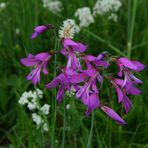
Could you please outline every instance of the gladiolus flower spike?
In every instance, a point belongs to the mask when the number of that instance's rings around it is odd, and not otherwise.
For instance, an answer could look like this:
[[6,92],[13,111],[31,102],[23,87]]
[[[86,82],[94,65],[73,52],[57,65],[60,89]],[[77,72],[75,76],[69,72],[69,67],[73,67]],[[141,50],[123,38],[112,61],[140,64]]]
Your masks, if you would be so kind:
[[[142,71],[146,66],[138,61],[130,60],[125,57],[118,57],[112,56],[106,51],[101,53],[96,56],[88,54],[84,54],[88,46],[81,43],[73,40],[67,36],[67,38],[61,38],[62,48],[59,53],[65,56],[67,60],[67,62],[65,66],[62,65],[61,73],[56,76],[52,81],[45,85],[46,88],[51,89],[55,87],[59,87],[59,90],[57,94],[57,101],[60,102],[63,100],[65,95],[69,96],[73,95],[79,100],[86,106],[86,110],[85,115],[88,117],[92,110],[96,110],[100,109],[108,116],[114,120],[118,123],[123,125],[127,123],[121,118],[119,114],[102,102],[100,95],[102,85],[104,79],[108,79],[113,86],[116,92],[119,104],[120,102],[123,106],[126,114],[130,111],[133,105],[131,100],[129,99],[130,95],[138,95],[142,92],[137,88],[137,84],[144,83],[140,79],[135,76],[134,77],[134,73]],[[27,80],[31,80],[35,85],[40,83],[40,73],[42,69],[44,75],[48,74],[47,66],[53,54],[52,52],[42,52],[36,55],[28,54],[27,58],[22,58],[21,63],[27,67],[35,67],[27,77]],[[40,34],[54,27],[51,25],[43,25],[35,28],[32,37],[34,39]],[[113,71],[113,74],[109,73],[108,76],[106,70],[110,68],[112,61],[116,63],[116,64],[119,69],[119,71],[116,75]]]

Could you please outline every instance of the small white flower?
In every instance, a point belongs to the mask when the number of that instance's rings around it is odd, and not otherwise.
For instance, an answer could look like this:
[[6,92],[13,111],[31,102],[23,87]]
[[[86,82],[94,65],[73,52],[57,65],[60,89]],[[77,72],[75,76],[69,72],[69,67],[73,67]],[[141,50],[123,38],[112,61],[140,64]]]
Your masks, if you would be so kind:
[[37,115],[39,114],[33,113],[32,116],[33,122],[35,122],[37,126],[40,126],[43,122],[43,118],[42,120],[41,116]]
[[72,87],[71,88],[69,91],[66,91],[66,95],[70,97],[75,96],[75,94],[76,90]]
[[47,9],[53,13],[58,13],[62,11],[63,10],[63,6],[61,2],[62,1],[55,0],[57,1],[43,0],[43,7],[47,8]]
[[71,106],[70,104],[67,104],[66,107],[67,110],[69,110]]
[[2,9],[6,8],[6,3],[5,2],[1,2],[0,5],[1,10]]
[[20,30],[21,29],[17,28],[16,27],[15,32],[18,36],[20,34]]
[[76,25],[74,20],[70,19],[66,19],[68,20],[63,21],[63,25],[60,27],[59,34],[59,38],[68,38],[72,39],[74,36],[74,34],[78,33],[80,31],[80,27],[79,29],[78,25]]
[[47,123],[44,123],[43,128],[44,131],[48,132],[49,128],[48,130],[48,126]]
[[118,18],[116,14],[114,13],[112,13],[108,18],[109,20],[113,20],[113,21],[117,22]]
[[75,11],[75,16],[79,18],[80,23],[79,26],[82,27],[87,27],[92,23],[94,23],[94,19],[91,13],[91,11],[89,7],[84,7],[82,8],[78,8],[76,12]]
[[26,92],[24,92],[20,98],[18,102],[20,105],[24,105],[28,103],[29,102],[28,99],[28,93]]
[[36,90],[37,94],[37,95],[41,100],[43,97],[43,91],[37,88]]
[[37,108],[36,104],[35,104],[31,102],[29,102],[27,106],[29,109],[29,110],[33,110]]
[[39,109],[44,113],[42,114],[48,115],[49,113],[50,105],[46,104],[45,104]]

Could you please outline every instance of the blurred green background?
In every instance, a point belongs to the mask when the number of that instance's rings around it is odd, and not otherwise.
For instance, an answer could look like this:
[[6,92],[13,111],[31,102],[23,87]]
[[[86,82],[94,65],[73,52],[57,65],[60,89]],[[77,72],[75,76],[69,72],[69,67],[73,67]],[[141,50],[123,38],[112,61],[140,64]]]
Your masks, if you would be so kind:
[[[18,101],[22,93],[27,90],[33,90],[34,88],[32,84],[24,79],[30,70],[20,64],[20,58],[24,57],[30,52],[34,54],[38,53],[40,51],[47,51],[55,48],[55,37],[58,36],[58,30],[64,19],[69,18],[73,19],[76,9],[80,7],[88,6],[92,8],[96,1],[94,0],[60,0],[63,4],[64,10],[58,15],[56,15],[43,8],[41,0],[9,0],[1,2],[6,2],[6,9],[0,9],[0,147],[20,148],[24,147],[31,148],[35,148],[50,147],[53,142],[55,147],[61,147],[63,133],[63,109],[64,103],[57,104],[56,116],[57,116],[55,124],[53,121],[55,102],[54,91],[46,91],[44,95],[44,101],[52,105],[51,108],[51,112],[48,118],[50,129],[48,133],[43,133],[35,128],[30,116],[25,109],[18,104]],[[144,84],[139,86],[143,93],[137,97],[131,96],[131,100],[133,101],[134,107],[130,113],[124,117],[128,124],[123,127],[120,126],[100,112],[99,110],[95,112],[95,118],[93,134],[91,144],[91,148],[123,148],[127,147],[132,148],[148,148],[148,72],[147,68],[137,76],[143,80]],[[106,50],[114,55],[120,55],[107,45],[111,43],[123,53],[127,55],[127,45],[129,36],[131,29],[134,0],[126,0],[122,2],[122,6],[118,14],[118,23],[108,20],[102,16],[98,16],[90,27],[83,30],[77,35],[75,39],[89,45],[87,52],[96,55],[102,51]],[[71,110],[66,111],[66,115],[65,148],[77,148],[86,147],[91,123],[91,117],[87,118],[84,118],[84,113],[85,109],[80,102],[75,101],[74,98],[66,98],[65,103],[71,105]],[[137,0],[136,11],[133,34],[131,58],[136,59],[147,65],[148,61],[148,0]],[[31,36],[33,29],[35,26],[48,23],[55,24],[55,31],[45,33],[36,39],[31,41]],[[53,78],[53,63],[51,63],[49,67],[51,73],[48,78],[44,78],[39,88],[43,89],[45,83]],[[102,91],[104,97],[118,99],[113,91],[108,92],[107,88]],[[59,55],[57,65],[59,66],[63,64],[63,57]],[[107,43],[102,42],[97,38],[99,37],[103,38]],[[114,108],[118,108],[119,106],[114,105]],[[54,132],[52,129],[54,125],[55,127]],[[132,4],[129,6],[129,2]]]

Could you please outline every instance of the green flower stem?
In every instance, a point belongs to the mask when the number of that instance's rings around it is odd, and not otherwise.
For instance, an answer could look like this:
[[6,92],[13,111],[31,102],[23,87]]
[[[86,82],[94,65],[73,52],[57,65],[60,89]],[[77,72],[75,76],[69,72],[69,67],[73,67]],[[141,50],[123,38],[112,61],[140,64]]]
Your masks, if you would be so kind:
[[108,46],[109,47],[114,51],[120,55],[125,56],[127,56],[117,48],[102,38],[90,31],[86,29],[84,29],[88,34],[95,38],[103,43],[107,44]]
[[[129,6],[128,4],[129,9],[128,7],[129,10],[128,15],[128,29],[129,27],[128,31],[128,35],[127,50],[127,54],[128,58],[131,58],[132,48],[133,35],[135,23],[136,14],[137,4],[137,0],[134,0],[133,2],[132,17],[133,18],[130,18],[130,13],[131,7],[130,9],[131,5],[130,2],[131,4],[131,0],[129,0]],[[131,23],[130,22],[131,19]]]
[[95,111],[93,109],[91,119],[91,126],[89,135],[88,139],[87,148],[89,148],[91,143],[92,136],[93,132],[94,123]]
[[[57,110],[56,107],[56,103],[57,101],[56,96],[57,92],[55,87],[54,92],[54,98],[52,102],[52,140],[51,147],[54,148],[55,146],[54,147],[55,143],[55,133],[56,119],[56,113],[57,115],[56,110]],[[56,66],[57,56],[55,53],[54,62],[54,76],[55,78],[57,74],[56,71]],[[55,51],[56,51],[59,45],[58,44],[58,39],[56,38],[55,43]],[[55,31],[55,36],[56,36],[56,32]]]
[[63,131],[62,144],[62,148],[65,148],[65,135],[66,121],[66,116],[65,103],[65,99],[63,99]]
[[148,41],[146,42],[144,42],[140,44],[133,46],[132,50],[134,50],[138,48],[143,46],[147,46],[148,45]]

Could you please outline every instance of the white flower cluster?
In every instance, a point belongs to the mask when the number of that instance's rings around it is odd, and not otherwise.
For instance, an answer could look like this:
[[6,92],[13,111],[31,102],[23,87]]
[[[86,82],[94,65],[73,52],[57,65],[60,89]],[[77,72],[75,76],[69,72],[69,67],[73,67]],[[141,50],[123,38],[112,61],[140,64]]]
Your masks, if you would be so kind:
[[110,19],[114,19],[112,20],[117,21],[117,15],[115,13],[118,11],[122,4],[120,0],[97,0],[97,1],[93,9],[93,14],[95,17],[98,13],[98,15],[103,15],[108,13],[108,12],[112,14],[107,18]]
[[45,120],[39,115],[35,113],[32,114],[32,119],[35,124],[36,122],[37,128],[42,127],[44,131],[48,132],[48,126]]
[[55,1],[49,0],[43,0],[43,7],[47,8],[47,9],[53,13],[56,13],[54,14],[61,12],[63,10],[63,6],[61,2],[62,1],[56,0]]
[[6,8],[6,3],[5,2],[1,2],[0,5],[0,9],[2,9]]
[[[26,105],[30,111],[35,111],[35,110],[42,115],[44,115],[44,116],[49,114],[50,106],[51,105],[45,104],[42,106],[40,106],[39,99],[42,99],[43,97],[43,93],[40,89],[36,89],[36,91],[34,91],[24,92],[20,98],[18,102],[19,102],[20,105]],[[48,131],[48,127],[46,122],[43,117],[38,114],[34,112],[33,114],[32,112],[32,119],[35,124],[36,122],[37,128],[42,127],[43,127],[44,132],[45,131]]]
[[75,11],[75,16],[78,17],[79,21],[80,21],[79,26],[82,27],[88,27],[90,24],[95,22],[93,17],[91,13],[91,11],[89,7],[84,7],[82,8],[78,8],[76,12]]
[[68,38],[72,39],[76,33],[77,33],[81,30],[80,29],[73,19],[68,19],[64,21],[63,20],[63,24],[60,28],[59,33],[59,38]]
[[67,91],[66,90],[66,95],[70,97],[75,96],[76,91],[72,86],[71,89]]
[[37,97],[38,98],[42,99],[43,95],[43,93],[40,89],[36,89],[36,91],[32,91],[26,92],[23,93],[19,100],[19,104],[24,105],[26,104],[29,109],[29,110],[33,110],[37,108],[38,110],[39,106],[37,101]]

